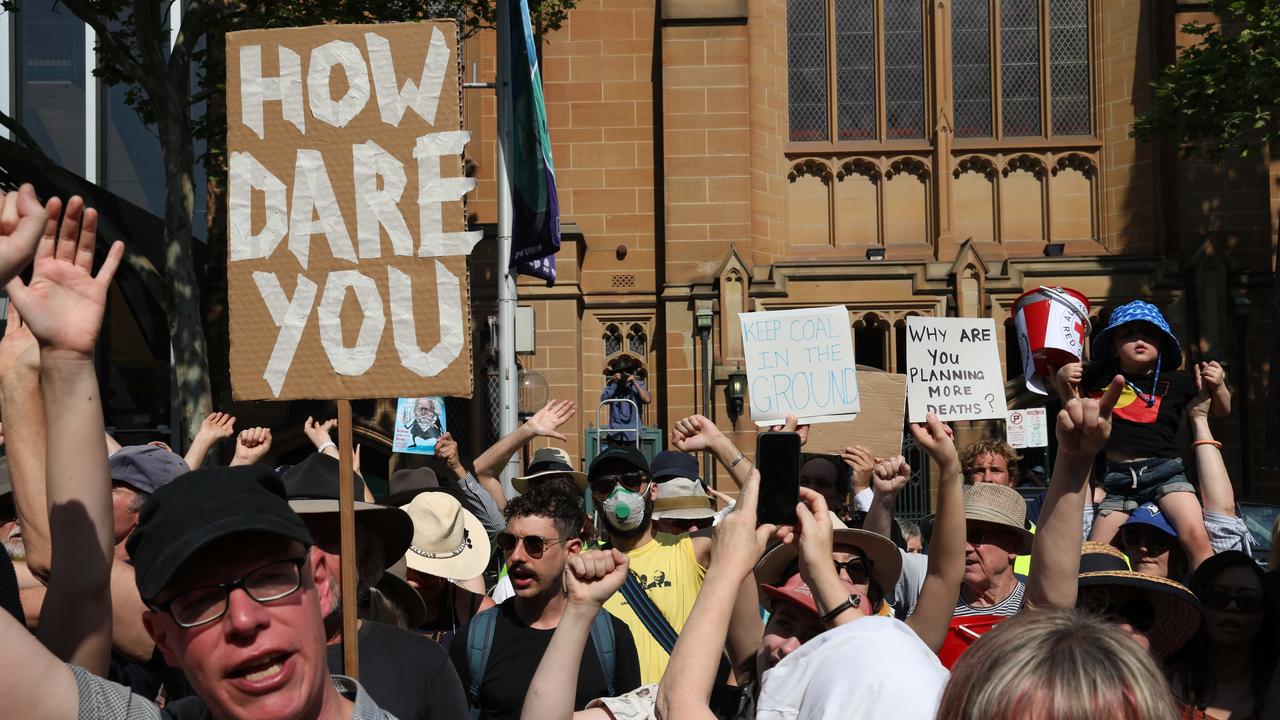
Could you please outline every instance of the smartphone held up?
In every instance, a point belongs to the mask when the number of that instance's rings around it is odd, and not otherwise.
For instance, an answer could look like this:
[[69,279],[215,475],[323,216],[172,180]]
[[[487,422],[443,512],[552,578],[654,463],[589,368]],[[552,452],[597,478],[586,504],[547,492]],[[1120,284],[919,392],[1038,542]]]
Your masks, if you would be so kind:
[[780,525],[796,523],[796,506],[799,500],[799,479],[801,463],[801,439],[797,432],[773,431],[761,433],[757,436],[756,467],[760,475],[760,485],[757,509],[757,522],[761,524],[770,523]]

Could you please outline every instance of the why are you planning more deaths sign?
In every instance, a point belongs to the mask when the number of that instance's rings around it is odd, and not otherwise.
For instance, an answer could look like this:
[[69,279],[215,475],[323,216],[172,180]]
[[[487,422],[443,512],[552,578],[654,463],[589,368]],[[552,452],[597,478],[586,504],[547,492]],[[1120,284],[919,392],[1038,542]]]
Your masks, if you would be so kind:
[[842,305],[820,308],[739,313],[748,381],[751,418],[759,426],[781,425],[788,414],[795,415],[801,423],[850,421],[861,410],[852,338],[847,311]]
[[1006,403],[993,319],[935,318],[908,316],[906,325],[907,401],[909,422],[924,422],[928,413],[936,413],[943,421],[994,418],[1006,419]]
[[470,396],[472,384],[467,258],[483,233],[466,231],[462,198],[476,183],[463,175],[462,154],[470,135],[460,129],[456,24],[449,22],[345,26],[337,25],[237,32],[227,36],[227,112],[229,160],[228,259],[232,384],[236,399],[260,399]]

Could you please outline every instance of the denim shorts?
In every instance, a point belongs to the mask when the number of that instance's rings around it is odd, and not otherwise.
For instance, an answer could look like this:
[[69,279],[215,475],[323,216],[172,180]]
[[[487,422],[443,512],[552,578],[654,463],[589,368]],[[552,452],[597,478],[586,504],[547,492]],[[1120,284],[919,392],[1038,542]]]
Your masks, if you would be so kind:
[[1177,458],[1151,458],[1140,460],[1108,463],[1108,471],[1101,484],[1107,494],[1097,510],[1104,516],[1114,512],[1131,513],[1144,503],[1157,503],[1159,499],[1172,492],[1195,492],[1194,486],[1188,481],[1182,461]]

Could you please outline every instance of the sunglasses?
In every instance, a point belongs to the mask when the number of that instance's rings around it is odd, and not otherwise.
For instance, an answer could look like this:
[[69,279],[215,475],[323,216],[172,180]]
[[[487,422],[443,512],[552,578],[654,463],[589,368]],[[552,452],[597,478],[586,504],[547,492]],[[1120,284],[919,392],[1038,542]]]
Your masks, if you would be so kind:
[[976,529],[968,529],[966,532],[966,543],[976,546],[984,544],[999,544],[1004,540],[1013,534],[1012,533],[998,530]]
[[1155,627],[1155,607],[1147,598],[1132,595],[1113,598],[1107,592],[1093,592],[1081,595],[1078,607],[1099,616],[1114,622],[1127,624],[1140,633],[1149,633]]
[[567,542],[573,538],[560,539],[554,538],[546,538],[534,535],[524,536],[519,536],[506,532],[496,534],[494,540],[504,554],[509,555],[514,551],[518,545],[523,544],[526,553],[533,559],[541,558],[549,544],[554,545]]
[[1121,541],[1124,546],[1138,546],[1145,547],[1151,554],[1158,554],[1167,550],[1172,546],[1173,538],[1164,532],[1137,526],[1132,525],[1121,528]]
[[873,563],[868,559],[856,557],[845,562],[833,561],[837,575],[840,575],[842,570],[852,584],[868,584]]
[[1255,613],[1261,611],[1265,605],[1261,596],[1251,595],[1239,595],[1220,590],[1211,589],[1203,592],[1200,597],[1201,604],[1206,608],[1214,610],[1224,610],[1233,603],[1239,613]]
[[618,485],[637,493],[650,479],[650,475],[642,471],[635,471],[626,473],[614,474],[603,474],[590,479],[589,483],[593,492],[600,495],[607,495]]

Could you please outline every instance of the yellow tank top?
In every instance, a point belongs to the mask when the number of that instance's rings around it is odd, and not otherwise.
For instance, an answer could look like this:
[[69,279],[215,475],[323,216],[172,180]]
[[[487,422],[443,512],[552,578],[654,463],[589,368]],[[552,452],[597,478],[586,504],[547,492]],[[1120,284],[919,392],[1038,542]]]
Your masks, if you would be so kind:
[[[628,553],[630,564],[628,569],[678,634],[682,631],[686,620],[691,612],[705,576],[705,570],[698,562],[690,536],[658,533],[652,541]],[[669,656],[652,636],[624,598],[618,591],[604,605],[606,610],[627,624],[632,634],[639,658],[642,684],[658,683],[669,661]]]

